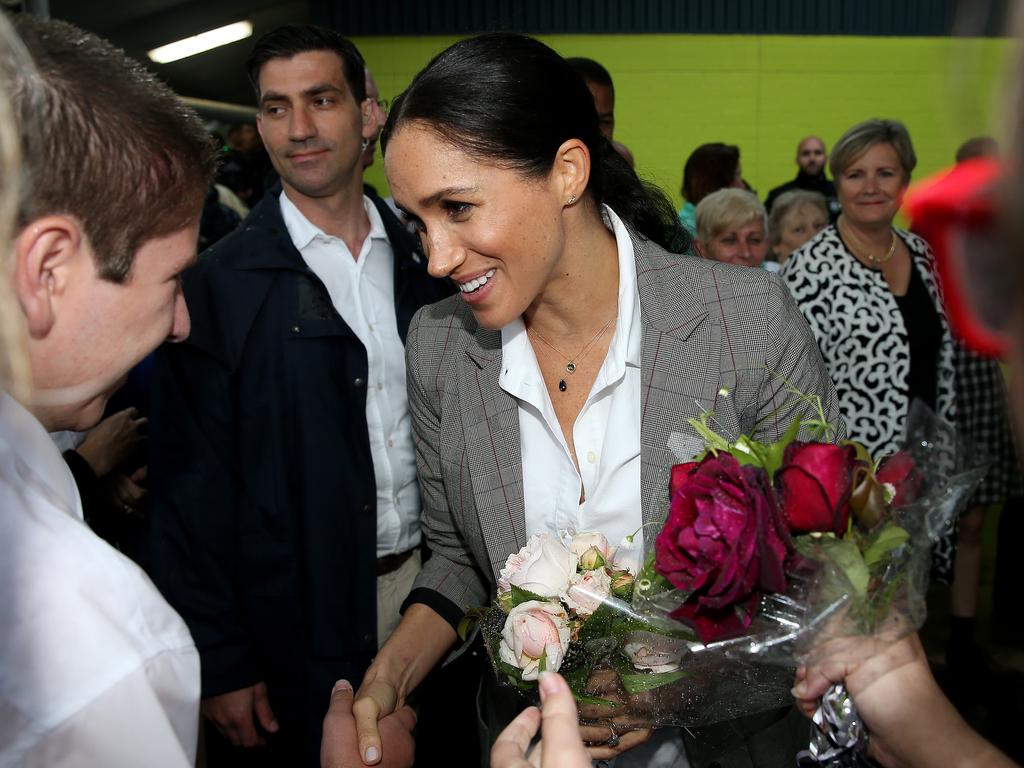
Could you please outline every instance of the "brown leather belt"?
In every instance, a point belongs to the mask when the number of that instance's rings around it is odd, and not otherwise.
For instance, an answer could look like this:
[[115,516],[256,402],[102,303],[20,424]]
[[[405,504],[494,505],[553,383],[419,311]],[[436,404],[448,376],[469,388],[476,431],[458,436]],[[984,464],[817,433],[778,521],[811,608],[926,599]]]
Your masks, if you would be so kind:
[[387,555],[376,560],[376,575],[379,577],[393,572],[399,569],[406,561],[410,559],[416,550],[414,548],[401,553]]

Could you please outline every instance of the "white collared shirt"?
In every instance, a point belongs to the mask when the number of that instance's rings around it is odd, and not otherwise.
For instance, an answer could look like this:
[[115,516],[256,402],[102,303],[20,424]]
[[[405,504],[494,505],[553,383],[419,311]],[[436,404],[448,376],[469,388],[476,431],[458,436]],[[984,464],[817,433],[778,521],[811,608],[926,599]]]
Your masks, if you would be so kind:
[[[640,365],[642,330],[632,241],[620,218],[607,206],[603,211],[615,234],[619,268],[618,315],[608,351],[588,397],[573,427],[573,438],[579,470],[573,462],[522,319],[518,318],[502,329],[502,370],[498,384],[518,401],[523,474],[526,534],[600,531],[614,547],[623,545],[625,536],[636,535],[626,561],[617,564],[634,567],[642,548],[641,475],[640,448]],[[569,387],[573,386],[571,373],[564,376]],[[585,502],[578,503],[585,490]]]
[[0,660],[0,765],[62,767],[90,765],[125,768],[143,765],[183,767],[194,765],[198,733],[200,684],[199,657],[186,626],[138,566],[99,539],[84,523],[80,499],[71,472],[41,424],[10,396],[0,394]]
[[420,543],[419,517],[420,507],[412,432],[406,389],[405,351],[397,326],[394,285],[394,255],[379,213],[370,199],[363,196],[363,205],[370,222],[370,230],[356,259],[342,239],[328,235],[309,221],[282,191],[280,198],[281,214],[292,241],[307,265],[325,285],[334,307],[365,347],[368,364],[366,416],[377,494],[377,557],[404,552]]

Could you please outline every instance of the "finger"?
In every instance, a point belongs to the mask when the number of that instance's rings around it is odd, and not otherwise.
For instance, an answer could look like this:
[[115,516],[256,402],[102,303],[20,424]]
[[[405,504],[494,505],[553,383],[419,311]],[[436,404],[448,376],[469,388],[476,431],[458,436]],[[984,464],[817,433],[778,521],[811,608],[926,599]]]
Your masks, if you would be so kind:
[[124,478],[121,487],[121,492],[120,494],[122,502],[130,505],[134,505],[140,502],[146,494],[146,490],[136,484],[128,478]]
[[530,765],[525,758],[525,754],[541,722],[541,713],[536,707],[527,707],[500,733],[491,750],[491,768],[516,768]]
[[416,725],[418,719],[414,710],[408,706],[404,706],[388,717],[393,718],[405,729],[411,732]]
[[826,659],[821,663],[807,669],[805,678],[796,683],[791,692],[795,699],[813,700],[817,699],[834,683],[843,681],[847,674],[851,671],[850,666],[844,659]]
[[253,708],[261,726],[268,732],[275,733],[279,729],[279,725],[270,705],[265,683],[257,684],[254,694],[254,699]]
[[381,760],[381,741],[378,723],[381,712],[381,707],[375,699],[367,695],[356,700],[353,705],[353,714],[355,718],[359,749],[359,753],[365,765],[376,765]]
[[148,474],[148,464],[147,466],[143,466],[136,470],[131,476],[131,480],[136,483],[143,483],[146,481]]
[[247,713],[245,716],[232,723],[234,732],[237,739],[234,744],[245,747],[253,747],[262,745],[264,742],[256,730],[251,713]]
[[621,734],[619,738],[619,743],[617,747],[600,746],[590,747],[587,750],[592,760],[609,760],[628,750],[633,748],[646,741],[652,736],[652,730],[648,729],[643,730],[631,731]]
[[577,708],[570,689],[564,679],[556,673],[545,672],[540,675],[539,684],[542,703],[542,738],[549,752],[569,755],[578,753],[581,758],[585,755],[578,728],[574,727],[578,721]]

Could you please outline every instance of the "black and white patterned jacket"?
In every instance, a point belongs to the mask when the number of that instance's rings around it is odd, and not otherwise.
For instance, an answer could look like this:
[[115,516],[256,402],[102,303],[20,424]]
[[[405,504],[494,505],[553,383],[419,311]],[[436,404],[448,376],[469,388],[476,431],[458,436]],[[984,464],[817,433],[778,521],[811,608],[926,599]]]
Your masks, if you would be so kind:
[[[854,257],[842,241],[835,227],[830,225],[791,256],[780,273],[811,328],[836,389],[850,439],[858,441],[876,456],[899,449],[909,406],[907,390],[910,356],[907,333],[901,312],[881,272],[867,267]],[[939,313],[943,336],[936,369],[937,393],[936,404],[940,416],[954,424],[955,414],[954,350],[935,273],[933,256],[926,242],[914,234],[898,230]]]

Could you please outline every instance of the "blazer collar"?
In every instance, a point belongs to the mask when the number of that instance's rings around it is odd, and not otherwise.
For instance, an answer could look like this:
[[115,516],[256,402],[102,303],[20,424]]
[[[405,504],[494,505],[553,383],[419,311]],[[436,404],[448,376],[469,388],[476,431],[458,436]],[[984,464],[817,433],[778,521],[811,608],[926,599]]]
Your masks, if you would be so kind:
[[[641,308],[641,317],[646,333],[648,326],[684,342],[707,316],[707,307],[704,299],[685,273],[685,261],[696,257],[670,253],[630,229],[637,269],[637,282]],[[501,330],[490,330],[477,326],[472,342],[468,345],[466,353],[482,369],[501,366]]]

